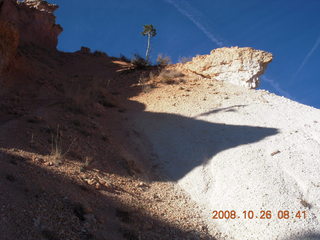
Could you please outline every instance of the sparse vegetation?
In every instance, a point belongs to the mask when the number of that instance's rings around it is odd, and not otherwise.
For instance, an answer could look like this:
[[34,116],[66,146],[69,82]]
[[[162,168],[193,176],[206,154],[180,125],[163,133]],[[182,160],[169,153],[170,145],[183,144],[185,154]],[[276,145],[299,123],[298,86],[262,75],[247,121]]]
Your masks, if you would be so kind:
[[55,137],[52,133],[51,146],[51,152],[50,156],[52,157],[53,164],[54,162],[56,165],[60,165],[58,164],[62,163],[62,157],[63,157],[61,141],[61,132],[58,125]]
[[150,79],[150,76],[149,78],[143,74],[141,74],[138,81],[139,81],[139,84],[142,88],[143,92],[145,92],[145,93],[149,91],[150,89],[150,88],[147,83]]
[[91,163],[94,161],[92,157],[90,157],[86,156],[83,164],[80,169],[81,172],[85,172]]
[[134,69],[145,69],[149,64],[147,60],[146,60],[138,54],[134,54],[134,56],[131,61],[131,62],[133,65]]
[[168,84],[174,84],[178,81],[175,81],[176,78],[184,77],[184,73],[183,75],[182,73],[177,71],[164,69],[160,72],[158,77],[161,83],[162,82]]
[[166,69],[161,69],[157,71],[150,71],[149,73],[145,72],[141,73],[138,82],[142,89],[145,93],[149,92],[151,89],[156,87],[157,83],[174,84],[178,84],[186,81],[180,78],[186,76],[182,73],[174,70]]
[[156,61],[157,65],[162,67],[166,66],[170,64],[172,64],[172,62],[169,56],[165,56],[161,54],[159,54]]
[[58,165],[62,164],[63,160],[63,159],[65,156],[69,151],[75,139],[71,142],[68,148],[65,152],[63,152],[62,145],[62,133],[58,124],[55,137],[52,133],[51,146],[51,151],[50,155],[51,159],[51,163],[57,166]]
[[153,73],[152,71],[148,73],[145,72],[140,75],[139,80],[139,84],[142,88],[142,91],[145,93],[149,92],[153,87],[154,89],[156,85],[155,82],[157,78],[157,76],[154,71]]
[[108,57],[108,56],[105,52],[96,50],[97,51],[94,51],[93,55],[99,57]]
[[120,54],[120,60],[125,62],[129,63],[132,61],[124,55],[122,54]]

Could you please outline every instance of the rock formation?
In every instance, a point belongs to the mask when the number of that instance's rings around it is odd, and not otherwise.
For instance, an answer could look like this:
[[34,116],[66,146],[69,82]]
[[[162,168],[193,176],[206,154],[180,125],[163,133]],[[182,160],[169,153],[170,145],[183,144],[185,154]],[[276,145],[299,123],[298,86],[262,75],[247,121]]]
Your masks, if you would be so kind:
[[30,48],[34,46],[49,50],[55,50],[58,42],[58,36],[62,31],[61,27],[55,23],[55,17],[52,13],[59,7],[56,5],[47,3],[46,1],[38,0],[26,0],[22,2],[11,0],[0,0],[0,77],[1,75],[0,83],[4,83],[4,78],[8,79],[8,72],[15,72],[16,78],[20,78],[18,72],[22,73],[21,77],[25,76],[26,71],[28,72],[32,67],[28,65],[28,58],[21,52],[26,50],[27,45]]
[[52,13],[59,7],[56,5],[47,3],[46,1],[37,0],[26,0],[23,2],[18,2],[14,0],[2,0],[0,3],[0,21],[9,23],[15,28],[16,28],[20,36],[19,45],[32,44],[42,47],[50,49],[55,49],[57,45],[58,41],[58,36],[62,31],[61,26],[55,23],[55,17]]
[[233,47],[229,48],[220,48],[211,51],[210,55],[203,55],[194,57],[191,61],[182,65],[182,68],[205,77],[228,82],[249,88],[257,88],[259,83],[259,78],[264,72],[267,66],[272,60],[272,54],[267,52],[246,47],[246,48]]

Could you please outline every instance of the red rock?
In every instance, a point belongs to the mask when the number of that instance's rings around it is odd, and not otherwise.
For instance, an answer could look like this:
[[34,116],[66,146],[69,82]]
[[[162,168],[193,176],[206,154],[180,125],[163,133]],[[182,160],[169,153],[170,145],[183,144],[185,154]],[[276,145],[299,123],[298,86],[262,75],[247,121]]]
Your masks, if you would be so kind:
[[61,26],[55,23],[55,17],[52,13],[59,7],[56,5],[47,3],[46,1],[36,0],[27,0],[24,2],[17,2],[14,0],[3,0],[0,4],[0,21],[8,22],[12,24],[18,31],[20,38],[19,45],[32,44],[46,48],[52,49],[56,49],[58,41],[58,36],[63,30]]

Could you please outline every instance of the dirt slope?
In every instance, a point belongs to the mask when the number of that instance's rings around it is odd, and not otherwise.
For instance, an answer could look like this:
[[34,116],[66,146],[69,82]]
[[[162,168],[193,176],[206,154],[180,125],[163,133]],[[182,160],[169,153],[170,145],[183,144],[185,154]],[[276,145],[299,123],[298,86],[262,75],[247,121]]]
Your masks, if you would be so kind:
[[128,64],[100,53],[79,52],[75,53],[63,53],[31,45],[18,48],[24,68],[3,77],[0,114],[0,187],[1,195],[0,224],[1,240],[22,239],[206,239],[212,239],[194,204],[177,186],[161,179],[138,146],[141,142],[132,142],[129,137],[138,133],[131,128],[127,112],[130,107],[142,112],[143,107],[128,100],[129,97],[139,94],[143,89],[137,84],[143,72],[137,71],[122,71]]
[[[319,239],[319,190],[320,128],[320,111],[261,90],[250,90],[223,82],[187,75],[183,77],[177,77],[168,84],[164,84],[150,92],[130,99],[146,106],[145,112],[132,112],[131,118],[136,130],[148,141],[153,157],[154,164],[158,164],[168,181],[177,182],[203,209],[203,215],[211,229],[218,230],[221,234],[220,239]],[[236,211],[237,219],[212,219],[214,210],[219,211]],[[245,218],[243,211],[253,211],[254,215],[253,219]],[[284,211],[288,211],[288,218],[280,219]],[[268,210],[271,214],[270,219],[264,216]]]

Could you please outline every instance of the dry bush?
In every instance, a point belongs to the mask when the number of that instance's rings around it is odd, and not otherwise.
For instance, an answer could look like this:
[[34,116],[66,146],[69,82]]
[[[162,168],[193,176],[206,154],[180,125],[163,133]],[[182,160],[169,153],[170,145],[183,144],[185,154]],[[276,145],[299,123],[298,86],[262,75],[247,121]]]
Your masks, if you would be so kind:
[[58,125],[56,133],[56,136],[52,135],[51,144],[51,151],[50,155],[51,157],[53,162],[57,165],[59,165],[62,161],[63,156],[61,140],[61,132]]
[[10,23],[2,21],[0,21],[0,73],[9,65],[16,53],[18,47],[19,41],[19,36],[18,32]]
[[159,54],[156,61],[158,66],[166,66],[172,63],[172,62],[169,56],[164,56],[166,55]]
[[143,69],[147,68],[150,64],[142,57],[138,54],[134,54],[134,56],[131,61],[132,65],[133,65],[134,69]]
[[143,92],[147,93],[148,92],[150,91],[150,87],[148,83],[149,82],[152,77],[153,79],[152,71],[151,73],[150,71],[149,76],[147,76],[144,74],[142,73],[139,77],[139,81],[138,79],[139,84],[142,88]]
[[87,170],[91,163],[92,164],[94,161],[95,160],[91,157],[86,156],[84,160],[85,160],[80,169],[81,172],[85,172]]
[[122,54],[120,54],[120,57],[119,57],[121,61],[123,61],[129,63],[132,61],[124,55]]
[[97,50],[93,52],[93,55],[97,57],[108,57],[108,54],[102,51]]
[[52,133],[51,146],[51,150],[50,157],[51,163],[57,166],[63,163],[63,161],[66,155],[69,151],[73,143],[74,143],[75,139],[71,142],[68,148],[65,152],[63,152],[62,145],[62,132],[59,127],[59,124],[57,127],[56,133],[54,136]]
[[158,78],[161,82],[169,84],[174,84],[176,83],[175,79],[178,78],[186,76],[182,73],[174,70],[163,69],[159,74]]

